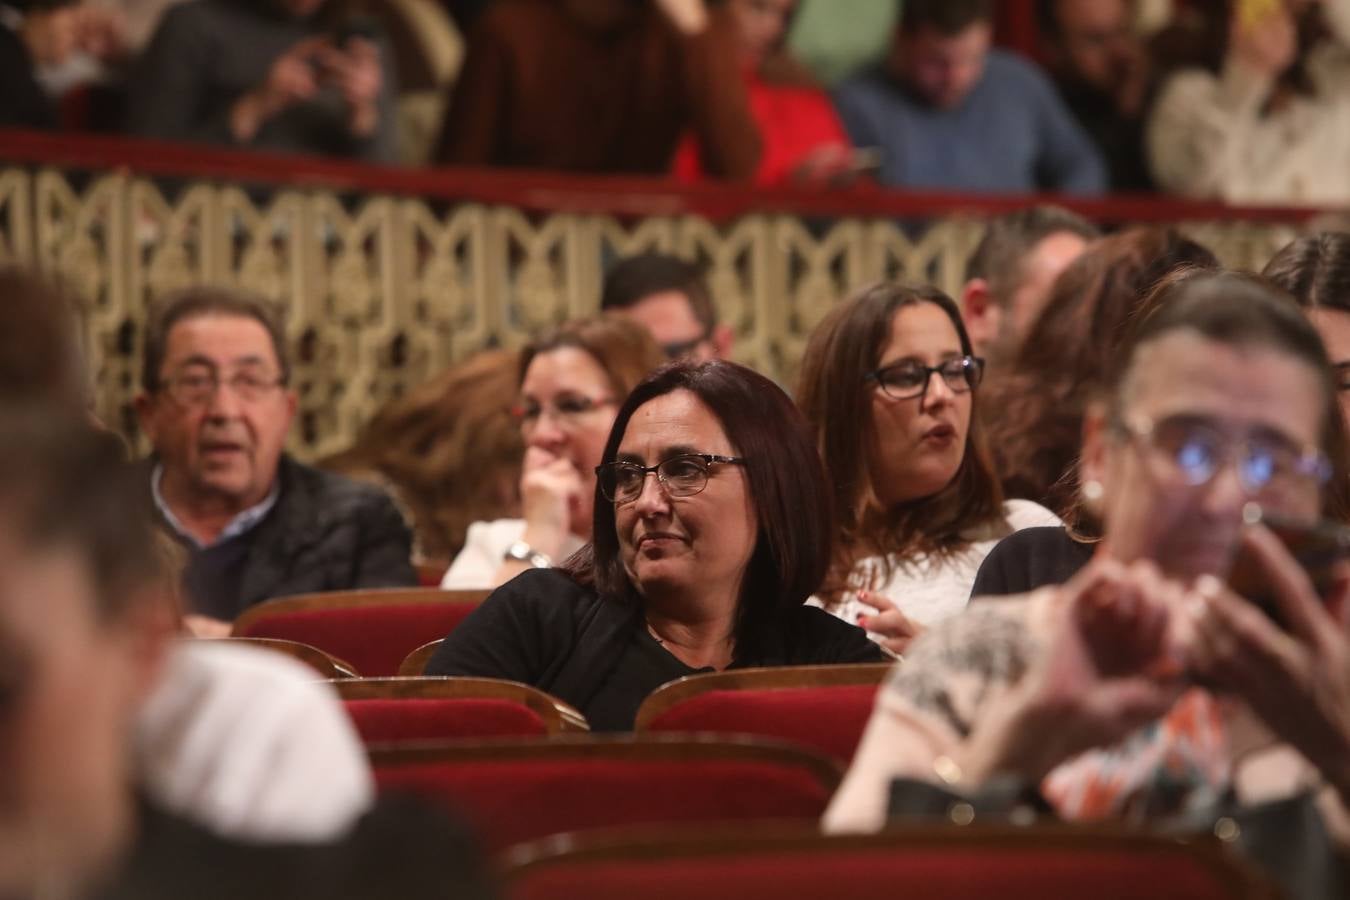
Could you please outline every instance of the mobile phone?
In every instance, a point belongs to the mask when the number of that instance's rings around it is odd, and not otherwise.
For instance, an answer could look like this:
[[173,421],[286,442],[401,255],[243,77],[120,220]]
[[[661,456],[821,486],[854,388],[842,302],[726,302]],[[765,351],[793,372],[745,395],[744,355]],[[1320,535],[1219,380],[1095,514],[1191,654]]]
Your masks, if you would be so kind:
[[1238,0],[1237,13],[1243,26],[1247,28],[1252,28],[1262,26],[1267,18],[1279,11],[1282,0]]
[[[1324,520],[1312,523],[1302,523],[1271,513],[1252,503],[1244,507],[1243,516],[1245,524],[1262,524],[1276,536],[1305,571],[1319,596],[1325,597],[1332,587],[1335,579],[1335,567],[1339,561],[1350,558],[1350,528],[1338,523]],[[1227,583],[1233,591],[1258,606],[1266,615],[1283,628],[1288,628],[1261,564],[1250,552],[1240,549],[1230,569]]]
[[883,161],[882,150],[878,147],[860,147],[852,150],[847,167],[848,171],[857,174],[880,171]]

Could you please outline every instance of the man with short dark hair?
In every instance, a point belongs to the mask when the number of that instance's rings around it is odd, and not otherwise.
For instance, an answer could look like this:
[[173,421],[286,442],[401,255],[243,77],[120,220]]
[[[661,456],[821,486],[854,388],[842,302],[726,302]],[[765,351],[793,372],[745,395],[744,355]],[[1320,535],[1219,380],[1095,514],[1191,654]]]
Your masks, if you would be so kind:
[[645,327],[670,358],[689,358],[701,360],[729,357],[734,337],[730,327],[718,324],[715,308],[701,268],[678,257],[652,252],[628,257],[615,264],[607,274],[602,291],[601,309],[619,312]]
[[906,0],[886,63],[850,79],[836,91],[836,106],[855,146],[881,151],[880,181],[893,186],[994,193],[1050,191],[1095,195],[1105,189],[1105,170],[1094,146],[1065,108],[1048,79],[1031,64],[1009,53],[991,49],[993,5],[991,0]]
[[1133,26],[1134,0],[1037,0],[1037,21],[1042,53],[1062,100],[1093,141],[1107,163],[1113,191],[1147,191],[1153,189],[1143,148],[1143,115],[1151,88],[1150,60],[1143,39]]
[[148,326],[144,351],[143,392],[137,399],[137,411],[155,452],[145,471],[163,526],[190,551],[183,582],[195,612],[228,622],[253,603],[281,595],[330,590],[415,584],[409,531],[389,498],[377,489],[305,466],[285,455],[282,449],[298,400],[288,386],[289,370],[280,327],[264,302],[233,291],[205,288],[181,292],[155,311]]
[[1008,359],[1047,302],[1056,279],[1099,234],[1095,226],[1074,213],[1058,207],[1040,206],[1018,210],[991,220],[968,265],[968,279],[960,296],[963,318],[977,355],[983,356],[995,368]]

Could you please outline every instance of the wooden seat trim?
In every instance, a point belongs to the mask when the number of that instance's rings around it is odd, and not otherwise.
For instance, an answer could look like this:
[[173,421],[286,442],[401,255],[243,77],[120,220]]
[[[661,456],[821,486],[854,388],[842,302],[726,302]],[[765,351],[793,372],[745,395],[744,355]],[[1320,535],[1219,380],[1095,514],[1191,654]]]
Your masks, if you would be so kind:
[[488,699],[509,701],[523,705],[539,716],[550,734],[589,732],[589,724],[583,715],[573,707],[541,690],[522,683],[501,679],[454,676],[450,677],[389,677],[352,680],[335,680],[331,683],[342,700],[393,699]]
[[424,677],[425,668],[445,638],[439,638],[421,645],[408,654],[399,665],[397,674],[401,677]]
[[645,731],[653,720],[671,708],[695,696],[714,691],[798,689],[876,684],[880,685],[895,663],[869,663],[831,665],[746,668],[690,675],[667,683],[657,688],[643,701],[636,715],[635,731]]
[[285,639],[254,637],[232,636],[220,638],[198,638],[193,640],[220,643],[228,643],[240,646],[255,646],[289,656],[315,669],[319,676],[335,683],[360,678],[360,674],[353,665],[321,649],[305,643]]
[[490,590],[447,590],[432,587],[428,588],[389,588],[325,592],[289,596],[268,600],[248,608],[234,621],[232,632],[234,636],[247,636],[243,633],[257,621],[277,615],[313,610],[443,603],[478,604],[489,595]]

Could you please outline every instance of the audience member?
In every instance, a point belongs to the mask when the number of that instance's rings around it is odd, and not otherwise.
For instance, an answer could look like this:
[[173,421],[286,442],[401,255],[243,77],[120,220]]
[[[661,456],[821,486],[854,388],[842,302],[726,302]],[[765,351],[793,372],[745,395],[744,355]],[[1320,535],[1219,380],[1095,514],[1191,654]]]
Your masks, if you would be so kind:
[[715,178],[750,179],[758,167],[761,145],[747,103],[730,9],[707,11],[702,0],[496,0],[480,17],[470,37],[468,53],[452,94],[436,159],[443,164],[511,166],[602,173],[666,173],[677,144],[686,129],[696,133],[703,170]]
[[983,410],[998,475],[1007,496],[1027,498],[1042,503],[1062,516],[1076,503],[1077,487],[1073,472],[1080,448],[1084,413],[1103,385],[1103,361],[1113,357],[1151,287],[1170,272],[1185,267],[1215,268],[1218,262],[1211,252],[1170,228],[1136,227],[1096,241],[1058,277],[1043,313],[1035,319],[1020,346],[989,390]]
[[1342,204],[1350,200],[1350,170],[1339,163],[1350,153],[1350,0],[1292,2],[1202,3],[1202,32],[1212,46],[1198,64],[1174,73],[1163,85],[1148,125],[1147,144],[1153,176],[1161,189],[1188,197],[1217,199],[1232,203]]
[[602,290],[601,309],[627,317],[646,328],[670,359],[687,358],[699,361],[730,356],[734,335],[730,327],[718,323],[716,309],[703,272],[698,266],[675,256],[655,252],[640,254],[620,260],[607,273]]
[[1058,518],[1030,501],[1004,502],[974,408],[984,362],[974,354],[954,301],[936,289],[879,284],[836,307],[811,335],[802,365],[798,398],[833,486],[837,524],[831,575],[819,597],[825,608],[849,622],[863,626],[892,651],[901,653],[919,631],[963,610],[980,563],[997,541],[1020,527],[1059,524]]
[[447,565],[463,548],[470,523],[517,515],[520,504],[518,484],[524,450],[519,425],[512,416],[508,399],[518,390],[519,353],[489,349],[455,365],[382,408],[364,428],[352,448],[323,462],[322,466],[358,479],[369,479],[386,487],[413,522],[415,559]]
[[[761,137],[763,150],[753,181],[765,186],[791,181],[806,184],[842,183],[854,176],[854,155],[831,101],[808,71],[786,51],[785,40],[798,0],[722,0],[732,12],[739,39],[742,67],[751,113]],[[687,134],[677,149],[673,166],[674,174],[683,181],[697,181],[705,177],[695,134]]]
[[517,371],[519,399],[514,410],[526,448],[520,482],[523,518],[475,522],[469,526],[465,545],[443,577],[442,588],[469,589],[497,587],[529,568],[549,568],[569,557],[592,538],[590,499],[594,492],[595,470],[616,412],[631,388],[661,363],[661,352],[643,328],[612,314],[566,324],[541,336],[522,351]]
[[1044,190],[1093,195],[1106,189],[1106,172],[1094,146],[1063,105],[1050,81],[1030,64],[1005,51],[991,50],[993,5],[989,0],[905,0],[887,63],[847,81],[836,91],[836,105],[855,146],[881,151],[880,181],[892,186],[978,192],[1028,192]]
[[[1328,512],[1327,478],[1348,476],[1332,372],[1317,334],[1287,297],[1250,275],[1202,274],[1176,280],[1116,359],[1104,403],[1090,414],[1084,428],[1083,501],[1095,510],[1102,537],[1093,550],[1056,529],[1032,529],[1010,537],[985,561],[986,570],[1010,543],[1018,551],[1003,558],[1014,591],[1043,588],[1025,596],[972,604],[971,610],[922,636],[882,690],[858,755],[825,818],[830,830],[874,829],[882,823],[893,778],[918,779],[956,791],[976,791],[997,775],[1037,789],[1059,816],[1072,821],[1181,815],[1205,825],[1298,790],[1318,792],[1341,852],[1350,844],[1350,627],[1350,569],[1343,561],[1325,606],[1293,557],[1265,526],[1243,527],[1247,501],[1300,522]],[[1272,618],[1218,580],[1239,548],[1250,555],[1272,591]],[[1242,845],[1260,861],[1271,834],[1244,828]],[[1307,838],[1291,812],[1274,844]]]
[[1325,232],[1299,238],[1284,248],[1271,259],[1262,274],[1292,295],[1308,315],[1327,349],[1336,375],[1341,407],[1346,420],[1350,422],[1350,234],[1342,232]]
[[594,730],[629,730],[642,699],[659,685],[704,669],[880,661],[882,651],[859,630],[804,604],[826,574],[831,534],[828,484],[802,420],[787,396],[768,379],[731,362],[673,362],[638,385],[620,407],[598,468],[593,543],[560,569],[527,572],[497,590],[445,639],[425,671],[430,675],[466,675],[506,678],[542,688],[583,711]]
[[129,131],[141,136],[280,152],[341,156],[380,162],[395,162],[394,75],[388,47],[373,35],[369,20],[342,17],[340,0],[203,0],[175,5],[166,12],[129,82]]
[[52,896],[87,898],[383,897],[394,894],[466,898],[488,895],[465,837],[428,812],[407,804],[385,805],[363,820],[340,845],[310,847],[235,843],[165,811],[143,793],[136,777],[132,737],[145,696],[157,685],[166,629],[162,629],[151,524],[137,496],[144,490],[121,460],[121,446],[111,436],[54,410],[8,406],[0,410],[0,630],[4,646],[7,702],[1,740],[5,802],[0,817],[0,893],[7,897]]
[[[349,720],[332,692],[314,681],[313,671],[274,652],[220,642],[176,641],[169,646],[159,679],[139,711],[135,728],[135,766],[146,795],[167,810],[222,834],[255,841],[322,841],[341,836],[373,803],[374,786],[366,756]],[[88,384],[76,334],[76,302],[66,291],[15,268],[0,271],[0,409],[42,408],[49,417],[87,418]],[[167,635],[179,632],[183,616],[180,579],[185,553],[167,534],[155,534],[155,590],[163,599],[156,609],[158,628]],[[122,451],[119,439],[105,433],[110,454]],[[126,514],[149,513],[148,502]]]
[[416,584],[410,560],[410,535],[397,510],[382,491],[303,465],[282,452],[297,400],[288,387],[289,365],[280,328],[264,301],[227,289],[197,288],[172,296],[153,311],[145,336],[141,394],[137,399],[138,415],[155,453],[141,468],[165,529],[190,551],[184,581],[192,611],[228,622],[248,606],[273,597],[304,592]]
[[976,355],[983,356],[996,372],[1017,351],[1022,339],[1045,305],[1058,275],[1100,234],[1094,226],[1077,215],[1057,207],[1039,206],[1022,209],[991,219],[968,264],[967,281],[961,293],[961,309]]
[[1152,191],[1152,187],[1144,152],[1144,112],[1151,90],[1151,65],[1143,37],[1134,27],[1135,0],[1037,0],[1037,17],[1042,53],[1062,100],[1093,141],[1107,165],[1112,191]]
[[79,0],[5,0],[0,6],[0,104],[0,127],[52,129],[58,126],[57,109],[38,79],[38,68],[62,64],[75,52],[78,40]]

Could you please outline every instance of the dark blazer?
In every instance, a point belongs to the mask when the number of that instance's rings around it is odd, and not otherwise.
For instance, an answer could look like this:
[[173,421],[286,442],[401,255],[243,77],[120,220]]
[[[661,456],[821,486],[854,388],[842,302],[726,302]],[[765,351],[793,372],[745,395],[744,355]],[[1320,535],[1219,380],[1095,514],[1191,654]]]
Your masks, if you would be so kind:
[[[263,600],[294,594],[361,588],[411,586],[417,584],[417,574],[411,563],[411,533],[390,498],[379,488],[305,465],[283,455],[278,468],[280,491],[275,507],[248,536],[250,545],[240,578],[235,614]],[[154,461],[144,462],[147,485]]]
[[[498,588],[445,639],[426,667],[425,675],[458,675],[501,678],[526,683],[546,691],[584,712],[646,622],[639,608],[601,599],[592,588],[583,586],[558,569],[530,569]],[[759,649],[744,656],[738,651],[731,667],[883,662],[886,658],[879,646],[866,637],[865,632],[820,609],[804,606],[790,609],[774,627],[759,636]]]

